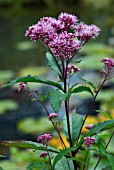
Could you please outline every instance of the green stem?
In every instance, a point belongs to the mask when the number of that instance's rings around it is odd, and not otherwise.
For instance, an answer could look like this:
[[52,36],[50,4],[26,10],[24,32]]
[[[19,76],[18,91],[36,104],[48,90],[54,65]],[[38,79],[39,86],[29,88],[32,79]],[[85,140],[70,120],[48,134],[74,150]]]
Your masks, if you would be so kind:
[[[35,99],[42,105],[47,113],[48,117],[50,113],[48,111],[46,107],[43,102],[38,99],[35,95],[33,95],[35,94],[30,91],[28,85],[27,87],[27,91],[32,94]],[[63,148],[66,148],[65,144],[61,136],[59,131],[54,122],[52,119],[50,119],[55,129],[58,134],[59,138],[60,138],[61,142]]]
[[52,166],[51,159],[48,149],[48,144],[46,142],[46,150],[48,154],[50,166],[51,168],[51,170],[54,170]]
[[87,160],[89,151],[88,147],[87,150],[84,162],[83,169],[83,170],[87,170],[88,169],[87,166]]
[[[78,143],[79,138],[81,134],[82,129],[88,116],[89,115],[90,115],[92,109],[96,99],[100,91],[107,79],[109,72],[108,72],[105,77],[99,88],[96,93],[93,99],[89,109],[85,117],[81,127],[80,132],[78,136],[77,143]],[[81,148],[79,147],[76,152]]]
[[[68,135],[69,137],[70,147],[73,147],[72,139],[71,135],[70,126],[69,111],[69,101],[66,100],[65,103],[65,109],[66,113],[67,125]],[[67,62],[65,67],[63,62],[64,74],[64,78],[63,76],[64,84],[64,93],[67,93],[67,81],[66,83],[67,77],[67,70],[68,64]],[[74,161],[73,159],[74,169],[77,170],[77,163],[75,159]],[[72,151],[72,156],[75,157],[75,153],[76,152]]]

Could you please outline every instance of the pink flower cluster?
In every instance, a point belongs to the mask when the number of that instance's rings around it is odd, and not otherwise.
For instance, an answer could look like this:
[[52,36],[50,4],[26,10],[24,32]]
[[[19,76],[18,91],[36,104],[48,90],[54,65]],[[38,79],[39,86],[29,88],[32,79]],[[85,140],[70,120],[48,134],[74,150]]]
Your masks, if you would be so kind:
[[90,146],[95,143],[95,138],[93,138],[89,136],[90,137],[85,137],[84,140],[84,145],[89,146]]
[[69,65],[67,68],[68,72],[68,74],[75,73],[80,71],[80,69],[73,65]]
[[100,61],[103,62],[105,64],[109,71],[111,71],[114,66],[114,60],[109,58],[104,58]]
[[94,126],[94,125],[95,124],[88,124],[88,125],[84,127],[89,130]]
[[65,13],[61,13],[58,17],[58,19],[57,19],[50,17],[45,17],[41,18],[39,22],[37,24],[30,26],[26,32],[25,36],[29,36],[30,37],[32,41],[37,41],[39,38],[47,48],[49,50],[57,57],[62,58],[71,58],[73,55],[74,54],[81,49],[83,44],[92,38],[96,37],[99,34],[100,30],[97,26],[93,25],[87,25],[81,22],[82,23],[78,23],[78,21],[77,16],[75,16],[71,14]]
[[98,35],[100,31],[100,30],[97,26],[93,25],[89,25],[85,24],[82,22],[78,24],[79,25],[73,26],[73,27],[75,31],[75,33],[78,39],[79,40],[83,43],[84,41],[84,43],[89,41],[91,38],[95,38],[97,35],[98,37]]
[[18,84],[18,92],[23,91],[21,90],[25,87],[26,83],[22,82]]
[[46,152],[42,152],[40,155],[40,157],[45,157],[49,154]]
[[37,140],[42,142],[43,146],[45,144],[47,144],[47,141],[53,138],[52,137],[50,134],[43,134],[45,135],[40,135]]
[[58,114],[56,113],[50,113],[48,117],[49,119],[50,120],[58,116]]

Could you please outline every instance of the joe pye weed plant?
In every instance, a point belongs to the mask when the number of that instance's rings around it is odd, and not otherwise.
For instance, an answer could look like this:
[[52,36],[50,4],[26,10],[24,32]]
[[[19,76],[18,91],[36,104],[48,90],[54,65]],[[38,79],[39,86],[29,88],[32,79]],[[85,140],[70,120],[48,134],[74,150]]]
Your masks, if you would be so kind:
[[[35,149],[35,151],[42,150],[42,152],[39,156],[45,159],[41,162],[34,162],[30,164],[27,168],[27,170],[37,169],[46,170],[88,170],[92,158],[93,152],[97,155],[97,160],[94,165],[94,170],[98,167],[103,155],[108,161],[108,168],[114,170],[114,159],[113,155],[106,150],[112,138],[114,131],[111,130],[112,134],[108,138],[107,143],[104,143],[103,138],[102,140],[101,132],[108,129],[112,129],[114,126],[114,121],[112,117],[107,113],[110,119],[104,122],[100,122],[96,125],[92,124],[87,125],[88,132],[84,134],[81,133],[82,129],[85,125],[85,122],[88,116],[91,115],[92,108],[98,95],[104,84],[106,82],[113,77],[114,69],[114,60],[109,58],[104,58],[100,61],[104,64],[104,69],[99,71],[99,84],[97,87],[91,82],[80,77],[79,77],[81,84],[78,82],[71,84],[71,77],[77,77],[80,71],[79,65],[81,61],[78,58],[77,54],[89,40],[93,39],[99,35],[100,30],[97,26],[84,24],[83,22],[79,22],[78,18],[74,15],[66,13],[61,13],[57,19],[50,17],[44,17],[40,19],[37,24],[30,26],[26,32],[25,36],[30,37],[31,40],[35,42],[38,40],[42,43],[47,50],[46,57],[49,66],[53,71],[57,73],[59,79],[57,82],[49,80],[36,76],[30,76],[20,77],[14,80],[8,82],[5,86],[9,86],[19,82],[18,87],[18,93],[23,89],[27,90],[31,99],[36,101],[40,103],[47,113],[47,117],[52,124],[60,139],[62,148],[61,150],[49,146],[48,141],[54,137],[50,134],[42,134],[38,137],[37,142],[24,141],[16,142],[3,142],[4,145]],[[87,112],[84,116],[70,110],[70,101],[72,94],[77,94],[82,92],[86,92],[91,94],[91,104]],[[28,82],[38,83],[42,83],[51,86],[50,90],[49,90],[45,96],[41,95],[39,89],[35,89],[33,93],[30,89]],[[64,108],[65,112],[63,117],[58,122],[58,114],[62,103],[64,103]],[[45,99],[48,98],[53,109],[53,113],[49,112],[45,104]],[[69,143],[69,147],[65,145],[65,143],[62,137],[63,132],[66,137]],[[79,154],[83,155],[82,159],[79,158]]]

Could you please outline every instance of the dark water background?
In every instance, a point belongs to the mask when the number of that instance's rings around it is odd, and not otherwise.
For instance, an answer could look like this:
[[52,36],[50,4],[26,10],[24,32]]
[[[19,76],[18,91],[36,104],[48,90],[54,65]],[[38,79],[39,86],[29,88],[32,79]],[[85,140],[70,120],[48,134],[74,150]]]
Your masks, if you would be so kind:
[[[2,4],[0,1],[0,71],[5,70],[9,70],[14,71],[14,78],[22,70],[20,69],[30,66],[43,66],[47,65],[45,58],[45,50],[39,42],[34,43],[24,36],[26,30],[30,25],[34,24],[38,21],[40,17],[46,16],[50,16],[57,17],[60,12],[68,12],[77,15],[81,21],[83,21],[88,24],[95,24],[100,27],[102,31],[100,36],[94,41],[102,42],[108,44],[108,38],[113,37],[114,21],[113,19],[114,15],[114,1],[110,0],[103,2],[99,1],[99,4],[95,3],[91,3],[86,0],[76,1],[72,0],[60,1],[59,0],[56,2],[52,0],[50,4],[49,1],[27,1],[30,3],[22,3],[22,1],[15,1],[18,3],[8,3]],[[30,101],[27,101],[27,98],[24,100],[24,97],[21,98],[17,92],[10,89],[5,90],[0,90],[0,97],[2,101],[8,98],[17,101],[19,105],[19,109],[16,111],[8,112],[5,116],[1,115],[1,123],[0,127],[5,137],[1,136],[1,139],[8,139],[23,138],[20,133],[19,135],[15,128],[16,126],[16,122],[21,119],[25,117],[37,116],[36,115],[37,110],[39,106],[31,105],[31,109],[27,106],[30,106]],[[43,112],[40,107],[41,114]],[[8,136],[9,132],[12,134]],[[22,103],[24,102],[27,104]],[[4,127],[5,124],[5,129]]]

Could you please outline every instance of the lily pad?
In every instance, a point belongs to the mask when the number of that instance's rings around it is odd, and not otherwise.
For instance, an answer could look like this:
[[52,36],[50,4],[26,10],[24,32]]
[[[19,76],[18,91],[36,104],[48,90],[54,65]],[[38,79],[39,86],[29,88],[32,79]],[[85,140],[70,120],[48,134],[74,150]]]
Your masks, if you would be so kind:
[[19,122],[18,125],[17,124],[19,130],[25,133],[30,134],[44,133],[45,131],[45,133],[53,129],[53,127],[51,123],[48,119],[47,117],[43,117],[39,119],[31,118],[27,118]]
[[107,57],[106,53],[105,55],[96,54],[92,54],[90,55],[84,57],[86,58],[83,58],[79,65],[79,68],[84,69],[89,69],[93,70],[94,69],[98,70],[103,68],[104,67],[103,63],[100,62],[102,58]]
[[26,51],[24,50],[29,50],[33,49],[37,47],[37,45],[32,42],[26,41],[22,41],[24,42],[20,42],[16,44],[16,48],[17,50],[21,50]]
[[0,114],[3,114],[7,111],[14,110],[18,109],[18,104],[12,100],[0,100]]
[[48,67],[41,66],[43,67],[37,66],[38,67],[35,66],[33,67],[28,67],[21,69],[21,70],[18,75],[19,76],[25,76],[29,75],[36,76],[41,76],[45,75],[48,71]]
[[12,70],[0,70],[0,84],[3,83],[4,83],[13,77],[14,77],[15,74],[14,73]]
[[90,43],[85,45],[81,51],[84,53],[88,54],[86,55],[90,54],[94,54],[98,55],[99,53],[99,57],[101,54],[102,56],[105,55],[109,56],[113,54],[114,53],[114,49],[113,48],[108,46],[108,45],[101,43],[97,43],[99,42],[95,43]]

